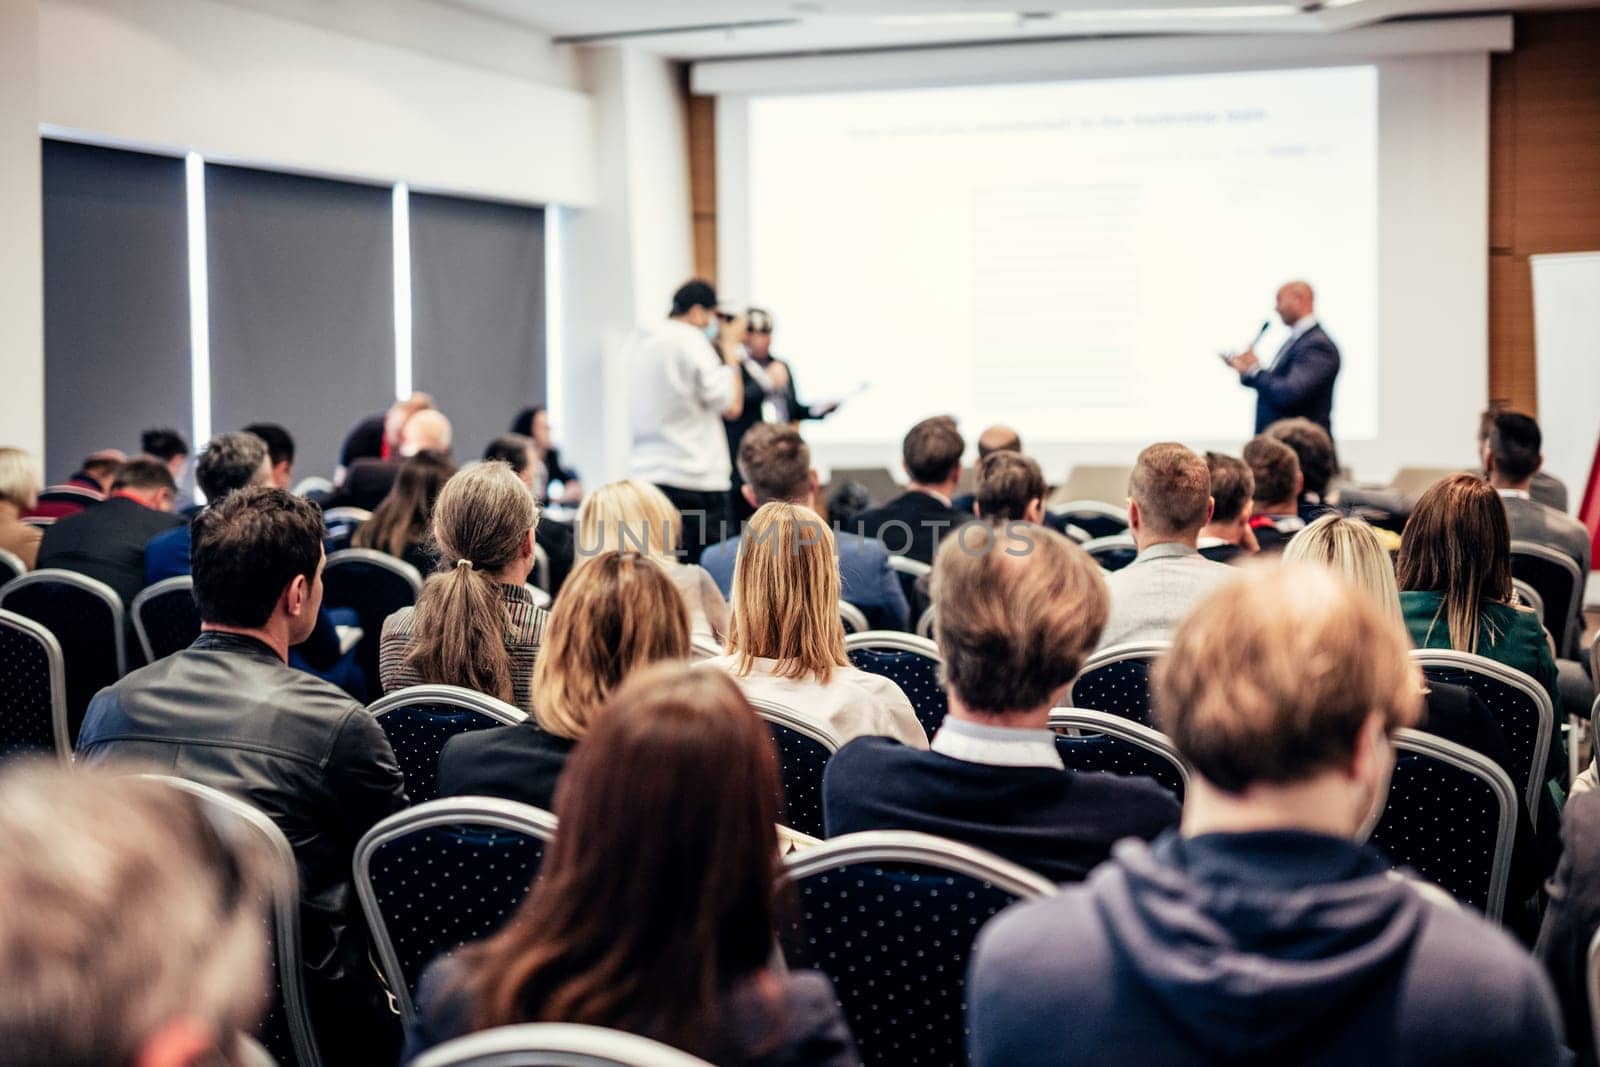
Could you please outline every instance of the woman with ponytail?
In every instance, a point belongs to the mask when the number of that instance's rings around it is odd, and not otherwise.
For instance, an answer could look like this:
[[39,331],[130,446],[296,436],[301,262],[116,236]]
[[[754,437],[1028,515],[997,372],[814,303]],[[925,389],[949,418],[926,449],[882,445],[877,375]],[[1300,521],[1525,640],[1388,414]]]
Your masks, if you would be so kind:
[[404,608],[387,618],[381,636],[380,677],[385,692],[423,683],[450,684],[475,690],[530,710],[534,664],[542,641],[548,612],[537,606],[525,584],[534,562],[534,536],[539,514],[526,487],[505,462],[473,464],[450,479],[440,493],[433,512],[432,533],[440,557],[437,571],[427,579],[415,608]]

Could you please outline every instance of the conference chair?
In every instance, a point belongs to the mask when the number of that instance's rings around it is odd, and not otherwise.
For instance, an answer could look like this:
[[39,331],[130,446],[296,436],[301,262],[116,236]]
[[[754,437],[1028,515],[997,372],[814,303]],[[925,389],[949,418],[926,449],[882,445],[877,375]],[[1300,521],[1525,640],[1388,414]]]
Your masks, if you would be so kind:
[[371,513],[364,509],[353,507],[335,507],[324,512],[324,522],[327,533],[326,540],[331,553],[349,549],[355,530],[371,517]]
[[1584,594],[1586,576],[1582,574],[1576,561],[1565,553],[1545,545],[1513,539],[1510,544],[1511,568],[1515,579],[1523,581],[1538,592],[1542,606],[1541,616],[1548,631],[1554,636],[1558,655],[1564,658],[1576,658],[1579,653],[1578,611]]
[[80,508],[91,506],[102,501],[106,498],[104,494],[83,487],[70,484],[62,484],[39,491],[37,499],[39,505],[52,504],[65,504],[74,505]]
[[856,668],[890,679],[903,691],[912,704],[919,722],[930,740],[948,712],[948,701],[940,680],[941,659],[936,644],[929,638],[890,631],[870,631],[847,636],[845,644],[848,657]]
[[1131,536],[1124,534],[1096,538],[1083,545],[1084,549],[1104,571],[1111,572],[1119,570],[1133,562],[1138,553],[1138,548]]
[[473,690],[450,685],[426,684],[399,689],[374,701],[367,709],[387,735],[405,779],[407,794],[414,805],[438,798],[438,763],[441,750],[450,739],[458,734],[519,724],[526,720],[526,714],[512,705]]
[[538,1023],[496,1027],[440,1044],[413,1061],[411,1067],[623,1067],[712,1067],[705,1061],[668,1045],[632,1034],[593,1026],[565,1023]]
[[61,648],[53,634],[42,624],[13,612],[0,609],[0,699],[0,763],[13,756],[52,751],[64,762],[70,759],[71,747],[68,730],[63,658]]
[[916,622],[915,631],[917,636],[931,640],[935,639],[935,632],[936,619],[934,607],[930,606],[923,612]]
[[188,647],[201,632],[201,620],[193,592],[192,575],[179,575],[160,581],[142,590],[134,599],[131,608],[134,629],[147,663],[153,663],[159,659]]
[[325,606],[350,608],[356,611],[363,634],[357,649],[357,659],[369,683],[376,685],[379,675],[379,653],[382,625],[389,615],[403,607],[414,605],[421,588],[422,578],[414,567],[385,553],[370,549],[348,548],[328,555],[323,576]]
[[8,582],[28,572],[28,568],[18,556],[8,550],[0,549],[0,586],[4,586]]
[[1524,797],[1530,819],[1536,826],[1539,814],[1539,794],[1545,780],[1554,713],[1551,698],[1544,688],[1523,672],[1482,656],[1447,650],[1412,650],[1411,655],[1418,662],[1427,678],[1435,682],[1466,686],[1476,692],[1503,730],[1517,776],[1513,781]]
[[1070,500],[1061,504],[1053,504],[1048,507],[1048,514],[1064,525],[1077,527],[1094,539],[1127,534],[1129,524],[1126,508],[1095,500]]
[[843,742],[828,727],[804,716],[791,707],[759,699],[750,699],[749,703],[766,723],[778,755],[782,794],[780,798],[783,825],[817,839],[824,836],[822,793],[823,775],[828,761]]
[[1513,596],[1519,604],[1535,612],[1541,619],[1545,619],[1545,611],[1543,598],[1537,589],[1522,579],[1513,577]]
[[1150,670],[1155,660],[1170,648],[1170,641],[1124,643],[1101,650],[1087,660],[1074,680],[1066,698],[1068,707],[1091,708],[1122,717],[1147,726],[1153,726],[1149,684]]
[[0,589],[0,607],[44,625],[59,643],[66,675],[65,696],[69,739],[74,740],[91,699],[99,690],[119,680],[126,670],[124,611],[120,597],[109,585],[72,571],[46,567],[13,580]]
[[820,969],[831,979],[865,1066],[896,1067],[907,1064],[963,1064],[967,1062],[966,976],[972,945],[984,923],[1018,900],[1052,895],[1056,890],[1048,880],[981,850],[930,835],[905,831],[873,831],[842,836],[786,857],[785,866],[797,898],[796,918],[779,935],[788,966]]
[[918,580],[931,574],[932,566],[902,555],[889,555],[888,560],[889,566],[896,574],[901,584],[903,593],[911,611],[916,612],[927,606],[928,596],[918,589]]
[[846,635],[851,635],[864,633],[870,630],[870,623],[865,614],[859,607],[846,601],[841,600],[839,604],[839,612],[842,624]]
[[533,584],[548,594],[552,590],[551,579],[551,562],[547,551],[540,545],[536,543],[534,549]]
[[1125,718],[1090,709],[1057,707],[1050,712],[1049,727],[1057,732],[1056,746],[1067,768],[1079,771],[1107,772],[1121,776],[1150,778],[1174,794],[1181,804],[1184,799],[1188,782],[1188,768],[1170,739],[1163,733]]
[[1468,748],[1422,731],[1402,729],[1393,738],[1396,756],[1385,807],[1368,839],[1400,867],[1410,868],[1460,901],[1498,922],[1503,911],[1514,838],[1517,799],[1514,784],[1492,760]]
[[310,1019],[301,958],[299,883],[294,853],[282,831],[263,813],[251,805],[214,788],[182,778],[152,774],[140,776],[194,796],[209,821],[227,843],[239,848],[250,842],[270,856],[270,882],[266,889],[266,932],[270,941],[269,964],[271,969],[272,995],[269,1010],[256,1034],[262,1044],[283,1067],[320,1067],[321,1061]]
[[325,478],[317,476],[309,476],[302,479],[294,485],[291,491],[294,495],[302,497],[324,497],[332,493],[335,487],[331,481]]
[[356,845],[353,866],[356,892],[371,934],[381,972],[407,1026],[416,1018],[414,996],[423,971],[435,958],[496,932],[522,902],[533,883],[558,823],[554,815],[544,810],[499,798],[459,797],[431,801],[391,815],[371,828]]

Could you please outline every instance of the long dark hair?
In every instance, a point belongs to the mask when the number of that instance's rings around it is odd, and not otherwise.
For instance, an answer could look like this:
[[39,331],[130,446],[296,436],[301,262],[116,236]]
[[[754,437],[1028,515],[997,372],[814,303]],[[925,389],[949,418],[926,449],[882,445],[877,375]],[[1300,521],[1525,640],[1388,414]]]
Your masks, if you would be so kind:
[[560,828],[529,896],[499,934],[461,952],[478,1028],[541,1021],[584,1023],[634,1032],[704,1056],[730,1046],[719,1007],[733,986],[762,972],[773,949],[778,771],[769,733],[732,681],[721,671],[662,663],[634,674],[616,691],[573,754],[554,795]]
[[356,530],[351,543],[356,547],[373,548],[399,558],[411,544],[426,542],[434,505],[442,488],[455,472],[455,468],[448,458],[434,452],[422,452],[404,461],[389,492],[373,512],[371,517]]
[[1441,610],[1453,649],[1471,653],[1478,652],[1479,619],[1484,602],[1510,603],[1512,595],[1509,528],[1506,511],[1497,491],[1478,475],[1462,473],[1439,480],[1422,495],[1405,526],[1397,564],[1397,580],[1401,591],[1430,591],[1442,594]]

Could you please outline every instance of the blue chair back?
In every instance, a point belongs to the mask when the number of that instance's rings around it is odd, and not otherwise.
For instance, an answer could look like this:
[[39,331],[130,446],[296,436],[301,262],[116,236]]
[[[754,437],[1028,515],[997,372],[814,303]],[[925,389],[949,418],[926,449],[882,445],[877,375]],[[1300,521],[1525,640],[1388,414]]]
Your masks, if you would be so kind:
[[824,834],[822,783],[827,762],[840,746],[840,741],[827,727],[807,719],[794,709],[768,701],[752,699],[750,704],[766,722],[777,753],[782,790],[780,799],[781,823],[810,837],[821,838]]
[[1156,659],[1170,647],[1169,642],[1142,642],[1114,646],[1098,652],[1086,662],[1071,687],[1067,699],[1069,706],[1100,710],[1154,728],[1150,694],[1150,669]]
[[1049,726],[1057,732],[1056,746],[1066,766],[1071,770],[1112,773],[1119,776],[1148,778],[1172,792],[1180,803],[1185,798],[1189,770],[1167,735],[1125,718],[1089,709],[1057,708],[1051,712]]
[[423,580],[414,567],[387,554],[369,549],[352,548],[334,552],[328,556],[324,570],[324,602],[326,606],[350,608],[356,612],[362,636],[357,652],[357,660],[366,678],[374,685],[379,677],[379,651],[383,623],[395,610],[415,604]]
[[69,739],[74,741],[91,698],[101,689],[118,681],[126,670],[124,612],[120,597],[110,586],[72,571],[49,568],[35,571],[7,583],[0,591],[0,607],[38,622],[51,632],[60,646],[66,677],[65,696]]
[[1110,536],[1096,538],[1086,543],[1082,548],[1106,571],[1117,571],[1131,563],[1137,557],[1138,549],[1132,538],[1124,533]]
[[929,638],[890,631],[869,631],[846,636],[846,650],[852,664],[860,669],[890,679],[903,691],[911,703],[919,721],[930,740],[948,713],[948,701],[940,680],[941,661],[936,643]]
[[130,607],[134,628],[146,660],[150,663],[188,647],[201,632],[201,620],[193,592],[193,580],[191,575],[179,575],[158,582],[138,593]]
[[388,738],[406,782],[408,796],[414,805],[438,798],[438,758],[445,744],[457,734],[518,724],[526,719],[525,712],[487,695],[456,686],[420,685],[391,692],[368,706],[368,711],[374,716]]
[[68,735],[63,658],[59,644],[46,627],[14,612],[0,610],[0,764],[12,756],[54,752],[64,761],[70,757],[71,747]]

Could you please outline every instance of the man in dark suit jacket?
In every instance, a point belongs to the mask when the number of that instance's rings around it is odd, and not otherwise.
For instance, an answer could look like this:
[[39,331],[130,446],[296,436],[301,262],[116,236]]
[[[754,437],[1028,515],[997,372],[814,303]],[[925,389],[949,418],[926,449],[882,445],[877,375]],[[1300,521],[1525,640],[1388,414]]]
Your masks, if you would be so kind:
[[114,478],[108,499],[77,514],[61,518],[46,530],[39,550],[37,566],[69,569],[107,584],[120,595],[125,611],[145,585],[145,549],[151,538],[184,522],[171,511],[177,487],[165,462],[141,455],[125,463]]
[[1263,367],[1253,348],[1225,359],[1240,375],[1241,383],[1258,392],[1255,432],[1261,433],[1272,423],[1283,418],[1306,417],[1331,433],[1331,413],[1335,382],[1341,365],[1337,346],[1322,328],[1314,313],[1314,296],[1311,286],[1303,281],[1291,281],[1280,288],[1276,297],[1276,312],[1292,332],[1270,365]]
[[854,521],[859,535],[881,541],[892,554],[903,555],[931,566],[940,539],[972,517],[953,508],[950,502],[958,484],[965,445],[952,417],[940,415],[917,423],[903,439],[902,460],[912,482],[905,493],[886,504],[860,513]]

